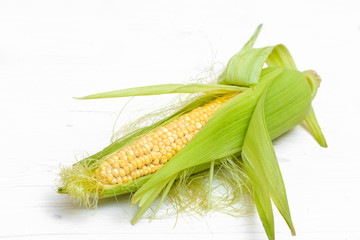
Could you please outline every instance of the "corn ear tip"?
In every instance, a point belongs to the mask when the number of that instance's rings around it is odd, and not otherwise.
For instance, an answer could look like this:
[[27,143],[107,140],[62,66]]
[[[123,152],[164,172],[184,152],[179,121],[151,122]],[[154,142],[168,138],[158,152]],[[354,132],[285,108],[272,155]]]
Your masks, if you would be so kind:
[[101,184],[93,177],[91,168],[87,165],[74,165],[70,167],[61,167],[60,177],[60,181],[61,187],[59,187],[57,192],[60,193],[69,194],[73,200],[75,205],[84,206],[88,208],[96,208],[98,200],[101,197],[103,189]]

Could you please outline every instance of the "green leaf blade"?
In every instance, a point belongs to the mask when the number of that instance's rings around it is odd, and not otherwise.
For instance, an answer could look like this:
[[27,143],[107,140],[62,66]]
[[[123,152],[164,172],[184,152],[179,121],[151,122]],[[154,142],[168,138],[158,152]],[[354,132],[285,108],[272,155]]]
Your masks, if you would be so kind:
[[260,24],[257,28],[252,36],[248,41],[243,47],[241,50],[241,51],[245,51],[244,50],[253,48],[253,47],[260,32],[262,28],[262,24]]
[[296,70],[297,69],[294,61],[290,53],[286,47],[281,44],[275,46],[271,46],[260,48],[255,48],[253,47],[256,40],[261,29],[262,25],[259,26],[253,35],[250,39],[241,50],[240,52],[231,57],[223,73],[219,76],[218,83],[223,84],[229,84],[248,87],[249,86],[253,86],[257,84],[262,70],[265,63],[270,67],[278,66]]
[[126,97],[141,96],[156,95],[176,93],[188,93],[209,92],[219,94],[217,93],[240,92],[244,91],[248,88],[242,87],[229,85],[213,84],[161,84],[159,85],[155,85],[139,87],[118,90],[89,95],[87,96],[75,98],[80,100],[87,99],[94,99],[111,98]]
[[244,151],[241,155],[243,160],[245,164],[245,170],[248,176],[252,180],[253,190],[253,199],[255,203],[259,216],[269,240],[275,239],[274,224],[274,220],[271,201],[269,192],[266,187],[266,183],[262,182],[260,178],[257,177],[256,171],[252,166],[251,168],[251,163],[248,159]]
[[[255,191],[266,191],[266,192],[260,193],[266,196],[268,191],[270,196],[287,223],[293,235],[295,231],[291,218],[285,187],[275,153],[266,125],[264,107],[266,93],[266,89],[258,103],[251,118],[244,142],[242,154],[245,160],[245,165],[247,170],[251,169],[249,176],[253,183],[260,183],[255,185]],[[270,212],[270,209],[263,209],[260,211]],[[268,223],[262,223],[265,225]]]
[[284,45],[280,44],[275,46],[270,54],[266,60],[266,64],[270,67],[277,66],[285,67],[287,68],[296,70],[297,69],[294,61],[289,51]]
[[223,84],[229,84],[248,87],[248,86],[252,86],[257,84],[264,64],[269,55],[272,51],[273,47],[265,47],[256,49],[252,48],[243,50],[239,53],[233,56],[229,61],[227,66],[224,71],[219,77],[218,83]]
[[326,140],[319,125],[313,109],[312,106],[310,112],[308,115],[305,120],[306,123],[315,139],[318,143],[321,146],[325,148],[328,147]]
[[139,220],[145,213],[152,203],[158,196],[166,185],[167,185],[167,181],[163,181],[160,185],[155,188],[153,188],[149,191],[148,191],[146,195],[147,197],[141,200],[143,200],[140,205],[139,203],[140,208],[136,215],[135,216],[131,221],[132,224],[134,224],[139,221]]

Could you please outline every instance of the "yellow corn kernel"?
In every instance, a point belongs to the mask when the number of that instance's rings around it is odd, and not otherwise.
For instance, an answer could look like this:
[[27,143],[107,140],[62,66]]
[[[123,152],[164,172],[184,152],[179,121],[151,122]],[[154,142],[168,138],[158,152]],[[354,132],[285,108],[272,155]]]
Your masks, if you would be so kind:
[[211,117],[220,106],[228,100],[228,98],[219,98],[201,107],[196,108],[190,112],[180,116],[172,122],[143,136],[138,140],[128,146],[121,149],[115,153],[109,156],[101,162],[99,167],[96,171],[96,178],[104,184],[120,184],[129,182],[143,176],[156,172],[174,156],[178,152],[187,145],[190,141],[199,131]]

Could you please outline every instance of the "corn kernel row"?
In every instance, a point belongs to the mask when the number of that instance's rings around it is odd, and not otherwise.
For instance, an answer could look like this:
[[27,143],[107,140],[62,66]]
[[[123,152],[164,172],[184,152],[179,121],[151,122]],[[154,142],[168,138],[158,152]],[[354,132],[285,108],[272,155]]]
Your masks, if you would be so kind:
[[174,121],[151,132],[143,136],[136,141],[104,159],[96,171],[96,178],[104,184],[119,184],[126,183],[143,176],[156,172],[174,156],[178,152],[187,145],[187,144],[201,129],[220,106],[228,100],[228,98],[222,97],[195,109],[190,112],[180,116]]

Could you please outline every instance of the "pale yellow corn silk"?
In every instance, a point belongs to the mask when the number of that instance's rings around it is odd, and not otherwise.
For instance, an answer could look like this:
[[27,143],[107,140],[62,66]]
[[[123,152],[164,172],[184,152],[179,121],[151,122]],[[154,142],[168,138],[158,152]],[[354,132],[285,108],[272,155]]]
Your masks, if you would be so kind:
[[70,195],[73,200],[75,205],[82,206],[89,208],[93,208],[97,206],[99,197],[102,193],[104,185],[96,179],[93,168],[87,164],[82,165],[78,164],[71,167],[61,167],[60,178],[60,185],[62,187],[58,190],[60,193],[65,192]]
[[[114,129],[112,137],[112,142],[114,142],[126,135],[136,131],[141,128],[150,126],[154,125],[158,122],[168,117],[173,115],[178,112],[178,113],[182,112],[181,109],[200,98],[204,94],[200,93],[195,94],[177,94],[177,96],[173,98],[170,102],[165,104],[161,106],[157,109],[153,109],[150,113],[144,114],[133,121],[129,121],[128,123],[120,123],[121,126],[115,131],[115,127],[116,123],[114,125]],[[142,107],[135,111],[143,112]],[[117,122],[121,114],[120,112],[117,120]]]
[[[181,172],[179,178],[174,184],[168,194],[166,204],[172,206],[166,210],[166,216],[170,213],[176,214],[199,215],[205,215],[212,211],[221,212],[235,217],[242,216],[250,212],[253,212],[253,203],[251,200],[251,185],[247,176],[243,169],[241,160],[234,156],[230,156],[226,158],[218,160],[214,173],[214,181],[211,187],[209,184],[210,171],[206,171],[193,175],[191,171],[187,170]],[[209,194],[211,194],[210,203],[209,202]]]

